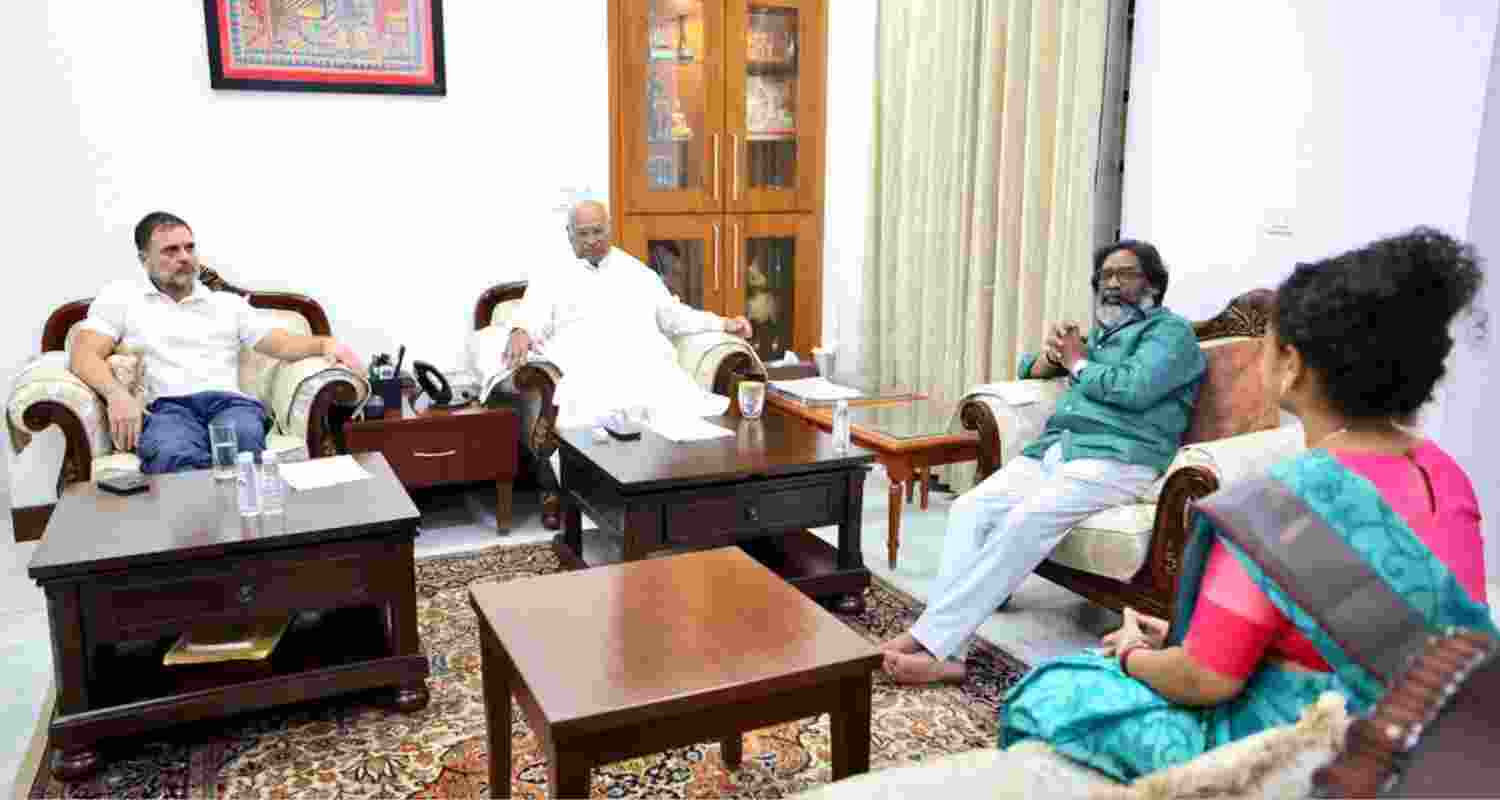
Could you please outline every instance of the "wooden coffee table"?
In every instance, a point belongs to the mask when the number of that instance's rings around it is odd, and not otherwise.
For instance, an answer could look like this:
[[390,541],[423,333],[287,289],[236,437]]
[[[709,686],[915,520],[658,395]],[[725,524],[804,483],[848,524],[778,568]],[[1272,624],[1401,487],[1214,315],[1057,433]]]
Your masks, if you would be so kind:
[[[354,456],[372,477],[327,488],[289,493],[283,516],[240,518],[234,482],[215,482],[207,470],[152,477],[149,491],[121,498],[86,483],[70,485],[61,498],[28,570],[46,594],[58,696],[49,730],[50,745],[62,754],[52,771],[66,781],[84,777],[99,765],[97,741],[132,736],[173,725],[377,687],[392,687],[395,707],[406,712],[426,706],[428,665],[417,637],[413,548],[419,513],[383,457],[379,453]],[[303,612],[266,661],[164,668],[161,657],[180,634],[196,625],[225,623]]]
[[511,528],[513,485],[518,470],[519,420],[514,410],[507,407],[488,408],[475,404],[453,409],[430,408],[422,399],[414,405],[404,401],[402,415],[388,414],[385,418],[348,422],[344,429],[345,445],[350,452],[381,451],[405,487],[412,489],[456,483],[493,482],[496,488],[496,525],[501,531]]
[[[928,508],[931,467],[973,461],[978,458],[978,435],[971,431],[951,432],[932,420],[949,418],[947,414],[931,412],[928,407],[933,401],[920,394],[903,398],[852,402],[850,412],[852,441],[873,451],[886,471],[890,482],[888,513],[888,562],[891,569],[896,569],[904,488],[906,502],[911,501],[914,488],[920,485],[920,508]],[[821,430],[830,431],[832,427],[832,410],[827,406],[806,405],[768,391],[766,404],[773,411]]]
[[720,740],[726,767],[740,766],[742,732],[830,712],[833,780],[868,771],[871,740],[871,673],[882,661],[874,646],[737,548],[727,547],[588,570],[470,586],[470,599],[480,622],[483,682],[488,729],[490,796],[509,797],[512,768],[511,699],[513,691],[535,735],[546,745],[551,797],[589,797],[591,767],[698,742]]
[[[860,539],[864,481],[874,454],[857,446],[836,453],[830,435],[787,418],[769,414],[756,421],[721,416],[708,421],[736,432],[732,437],[676,444],[647,429],[639,440],[595,442],[588,428],[558,430],[564,524],[553,547],[566,567],[590,567],[583,557],[581,515],[585,513],[602,528],[623,537],[623,549],[617,560],[634,561],[658,551],[700,549],[740,543],[804,593],[836,603],[839,611],[859,614],[870,578],[862,557]],[[830,546],[806,528],[839,525],[838,547]]]

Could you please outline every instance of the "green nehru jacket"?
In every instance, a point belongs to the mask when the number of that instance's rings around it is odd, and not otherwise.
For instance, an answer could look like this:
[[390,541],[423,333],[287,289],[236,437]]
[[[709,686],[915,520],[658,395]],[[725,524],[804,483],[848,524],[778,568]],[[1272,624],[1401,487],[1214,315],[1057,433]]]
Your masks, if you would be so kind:
[[[1063,460],[1098,458],[1148,466],[1162,472],[1169,465],[1190,422],[1206,363],[1190,322],[1160,306],[1147,311],[1145,317],[1107,332],[1097,325],[1090,333],[1086,356],[1087,364],[1078,372],[1047,424],[1041,437],[1022,451],[1029,457],[1040,458],[1053,443],[1063,442]],[[1021,358],[1019,375],[1027,375],[1038,356],[1028,353]]]

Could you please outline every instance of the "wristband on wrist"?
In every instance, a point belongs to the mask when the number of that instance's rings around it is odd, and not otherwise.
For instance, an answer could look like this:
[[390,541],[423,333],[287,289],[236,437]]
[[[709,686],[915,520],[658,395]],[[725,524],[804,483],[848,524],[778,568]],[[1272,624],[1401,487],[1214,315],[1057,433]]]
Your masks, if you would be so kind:
[[1130,672],[1128,666],[1128,659],[1131,654],[1140,649],[1151,649],[1150,645],[1146,642],[1138,640],[1127,645],[1120,650],[1118,654],[1118,658],[1122,672],[1128,677],[1135,677]]

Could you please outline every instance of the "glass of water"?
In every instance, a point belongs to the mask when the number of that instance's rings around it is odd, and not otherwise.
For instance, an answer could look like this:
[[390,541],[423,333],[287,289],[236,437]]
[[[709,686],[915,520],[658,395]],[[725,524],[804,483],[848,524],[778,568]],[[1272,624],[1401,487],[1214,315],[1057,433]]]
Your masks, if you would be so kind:
[[237,431],[232,423],[215,422],[208,425],[212,457],[212,471],[215,480],[235,480],[237,476],[236,459],[238,452]]
[[765,401],[766,385],[763,381],[743,380],[738,383],[738,403],[741,416],[747,419],[758,419],[762,414]]

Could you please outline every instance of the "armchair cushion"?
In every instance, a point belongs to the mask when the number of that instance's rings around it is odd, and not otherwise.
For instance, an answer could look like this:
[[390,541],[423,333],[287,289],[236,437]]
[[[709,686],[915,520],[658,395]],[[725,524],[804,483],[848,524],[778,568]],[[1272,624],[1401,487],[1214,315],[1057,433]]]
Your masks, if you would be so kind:
[[1066,379],[1022,380],[978,385],[970,389],[964,400],[981,402],[989,408],[996,422],[1000,439],[999,453],[1005,458],[1018,453],[1039,437],[1068,387]]
[[[24,423],[24,414],[32,405],[45,401],[58,402],[72,410],[82,423],[92,454],[107,454],[113,452],[107,421],[107,407],[95,392],[69,370],[67,353],[63,351],[50,351],[34,357],[21,367],[14,378],[6,410],[13,451],[20,452],[30,443],[31,435]],[[112,355],[111,368],[124,368],[124,358],[117,362]]]
[[1092,515],[1070,529],[1048,557],[1052,562],[1078,570],[1122,581],[1129,581],[1148,559],[1157,505],[1143,503],[1117,506]]
[[361,403],[368,397],[369,387],[367,379],[321,355],[279,365],[271,374],[273,379],[262,399],[275,421],[277,431],[288,436],[306,438],[314,400],[325,387],[337,383],[348,384],[351,388],[354,402]]
[[1275,401],[1264,388],[1259,366],[1264,339],[1259,337],[1230,337],[1203,342],[1201,348],[1207,360],[1207,367],[1191,423],[1183,438],[1185,444],[1217,440],[1232,436],[1277,427],[1281,415]]
[[[276,373],[283,363],[278,359],[259,353],[248,347],[243,347],[239,354],[238,380],[240,391],[259,399],[270,407],[271,387],[276,378]],[[311,335],[311,327],[305,317],[294,311],[282,309],[256,309],[254,313],[295,335]]]
[[712,391],[719,368],[726,358],[735,353],[748,355],[758,374],[765,374],[765,367],[755,350],[745,340],[720,331],[671,337],[676,349],[679,364],[704,391]]

